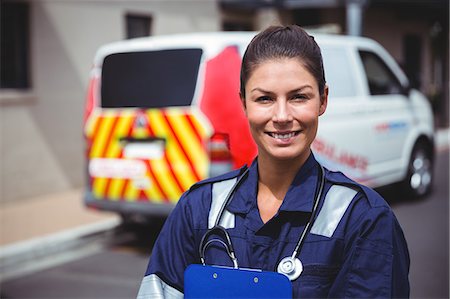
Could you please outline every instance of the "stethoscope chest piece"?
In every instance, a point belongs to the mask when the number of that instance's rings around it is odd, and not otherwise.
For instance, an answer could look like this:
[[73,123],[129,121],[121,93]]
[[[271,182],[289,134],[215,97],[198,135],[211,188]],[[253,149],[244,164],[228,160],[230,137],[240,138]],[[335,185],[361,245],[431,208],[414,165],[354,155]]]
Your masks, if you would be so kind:
[[294,281],[295,280],[299,277],[303,270],[303,267],[301,262],[298,258],[294,258],[290,256],[283,258],[279,264],[278,263],[277,271],[278,273],[286,275],[290,280],[290,281]]

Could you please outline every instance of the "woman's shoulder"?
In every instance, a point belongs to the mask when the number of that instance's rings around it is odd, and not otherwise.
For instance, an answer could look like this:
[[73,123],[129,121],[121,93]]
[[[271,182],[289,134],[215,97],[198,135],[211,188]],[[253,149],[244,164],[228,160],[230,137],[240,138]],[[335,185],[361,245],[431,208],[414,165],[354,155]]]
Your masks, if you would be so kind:
[[219,176],[209,178],[200,181],[194,184],[185,192],[183,194],[177,203],[175,209],[175,214],[180,213],[188,217],[194,228],[202,228],[207,227],[207,222],[212,200],[212,189],[213,184],[237,178],[242,173],[241,169],[238,169]]
[[212,177],[199,181],[191,186],[183,195],[179,201],[188,204],[196,204],[193,202],[200,201],[204,202],[206,201],[210,202],[211,195],[212,185],[216,183],[234,179],[238,177],[245,171],[246,167],[244,167],[228,172],[218,176]]
[[344,186],[352,189],[356,191],[352,200],[348,202],[345,219],[344,231],[341,231],[342,236],[347,235],[351,235],[355,233],[364,238],[374,240],[383,240],[389,243],[392,238],[392,234],[400,232],[401,228],[393,211],[389,205],[381,195],[370,187],[363,185],[352,180],[340,172],[327,171],[327,179],[331,184]]
[[363,184],[357,182],[351,179],[341,172],[337,171],[333,171],[326,169],[326,178],[329,182],[333,184],[345,186],[357,191],[359,195],[358,198],[366,200],[368,205],[373,208],[382,207],[390,208],[389,206],[381,195],[373,189]]
[[193,184],[187,192],[190,193],[200,189],[209,188],[212,184],[234,179],[238,177],[246,170],[246,166],[234,170],[223,174],[205,179]]

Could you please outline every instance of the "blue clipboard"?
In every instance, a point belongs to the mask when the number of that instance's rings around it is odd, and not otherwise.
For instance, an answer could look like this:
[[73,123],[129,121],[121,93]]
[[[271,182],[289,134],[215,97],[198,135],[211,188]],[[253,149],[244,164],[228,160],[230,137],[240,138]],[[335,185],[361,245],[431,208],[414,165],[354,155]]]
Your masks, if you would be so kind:
[[284,275],[274,272],[262,271],[250,269],[235,269],[226,267],[214,266],[207,266],[192,264],[186,269],[184,275],[184,298],[280,298],[292,298],[292,286],[290,280]]

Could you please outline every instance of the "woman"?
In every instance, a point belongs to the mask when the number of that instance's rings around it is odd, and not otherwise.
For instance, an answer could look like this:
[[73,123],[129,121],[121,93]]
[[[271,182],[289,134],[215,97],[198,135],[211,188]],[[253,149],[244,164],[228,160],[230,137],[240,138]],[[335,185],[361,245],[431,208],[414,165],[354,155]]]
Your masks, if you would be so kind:
[[[217,222],[226,228],[231,238],[240,267],[276,271],[282,258],[291,256],[303,231],[307,232],[297,256],[304,266],[300,277],[292,277],[293,297],[409,297],[408,273],[409,267],[409,255],[402,231],[392,211],[381,197],[369,188],[357,184],[340,173],[323,170],[311,153],[311,144],[316,136],[319,116],[326,112],[328,89],[326,85],[320,50],[314,39],[298,26],[269,28],[257,35],[248,46],[242,62],[240,95],[253,137],[258,147],[258,156],[247,171],[243,169],[198,183],[185,193],[168,219],[155,245],[150,262],[137,298],[161,296],[183,296],[183,272],[189,264],[200,263],[199,247],[203,234]],[[217,205],[213,196],[216,184],[238,178],[243,178],[227,206],[223,219],[217,220]],[[218,242],[210,244],[205,252],[206,264],[234,266],[224,247]]]

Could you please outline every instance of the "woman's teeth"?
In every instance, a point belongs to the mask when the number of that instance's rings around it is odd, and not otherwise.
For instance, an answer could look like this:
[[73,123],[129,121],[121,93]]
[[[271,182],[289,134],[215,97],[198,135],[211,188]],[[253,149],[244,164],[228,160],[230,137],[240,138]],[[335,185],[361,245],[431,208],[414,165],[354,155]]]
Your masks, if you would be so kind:
[[270,136],[274,138],[281,139],[287,139],[295,136],[296,134],[296,132],[291,132],[289,133],[282,134],[276,133],[270,133]]

